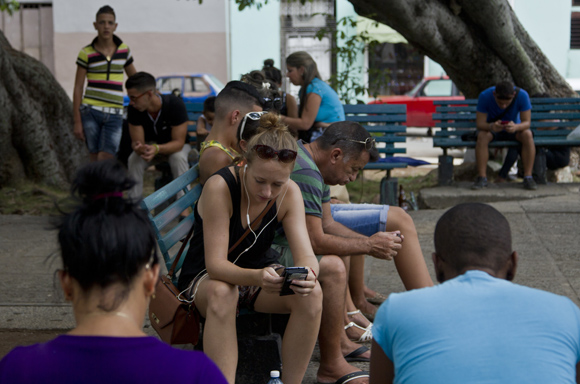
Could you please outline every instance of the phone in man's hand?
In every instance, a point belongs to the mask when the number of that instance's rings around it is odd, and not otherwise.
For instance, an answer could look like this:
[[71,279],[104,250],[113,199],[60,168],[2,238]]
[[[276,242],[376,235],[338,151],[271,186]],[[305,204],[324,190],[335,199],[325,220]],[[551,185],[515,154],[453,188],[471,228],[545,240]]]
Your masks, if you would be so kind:
[[308,275],[308,269],[303,267],[286,267],[282,275],[284,278],[284,282],[282,288],[280,292],[280,296],[283,296],[295,294],[295,293],[290,287],[292,280],[305,280]]

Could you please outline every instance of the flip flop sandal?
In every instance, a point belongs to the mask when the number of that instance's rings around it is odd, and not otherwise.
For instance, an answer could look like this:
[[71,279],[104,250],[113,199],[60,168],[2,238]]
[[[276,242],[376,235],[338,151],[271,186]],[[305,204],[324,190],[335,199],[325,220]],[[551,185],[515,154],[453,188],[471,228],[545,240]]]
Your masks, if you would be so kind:
[[368,378],[369,376],[369,372],[365,371],[356,371],[358,372],[353,372],[349,374],[345,375],[340,378],[334,383],[324,383],[318,382],[318,384],[345,384],[353,380],[360,378]]
[[387,296],[377,292],[374,297],[368,298],[365,299],[370,303],[375,305],[379,305],[383,303],[387,298]]
[[370,350],[367,346],[362,346],[357,349],[351,352],[345,356],[344,357],[347,362],[370,362],[370,358],[360,356]]
[[348,328],[354,327],[364,331],[364,332],[358,340],[356,339],[350,339],[351,341],[358,342],[365,342],[370,341],[374,338],[372,336],[372,332],[370,329],[362,327],[357,324],[353,322],[351,322],[345,326],[345,330],[350,329]]
[[[364,317],[364,318],[368,320],[364,314],[363,315],[359,308],[357,310],[349,312],[347,310],[347,315],[350,317],[359,314]],[[370,324],[365,328],[368,330],[372,329],[373,323],[369,321]]]

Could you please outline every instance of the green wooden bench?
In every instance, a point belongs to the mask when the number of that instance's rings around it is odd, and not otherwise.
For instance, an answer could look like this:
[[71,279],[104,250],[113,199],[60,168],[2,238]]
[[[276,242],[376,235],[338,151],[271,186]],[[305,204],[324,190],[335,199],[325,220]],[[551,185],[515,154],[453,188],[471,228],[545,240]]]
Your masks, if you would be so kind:
[[[197,180],[199,176],[199,167],[196,165],[179,177],[170,182],[142,200],[141,207],[146,210],[150,221],[153,225],[160,251],[164,259],[165,265],[169,271],[177,251],[172,248],[186,236],[194,222],[193,210],[187,217],[179,222],[175,225],[171,225],[180,215],[185,209],[193,207],[201,194],[202,187]],[[158,207],[170,201],[180,191],[186,192],[181,198],[169,203],[169,205],[159,213],[155,212]],[[176,270],[180,269],[184,258],[183,256]],[[189,191],[188,189],[191,183],[196,183]],[[186,248],[184,254],[188,253]]]
[[[467,100],[443,101],[434,101],[437,111],[433,115],[433,120],[440,120],[434,125],[442,129],[433,136],[433,146],[443,148],[443,155],[439,157],[439,185],[450,185],[453,180],[453,158],[447,154],[449,148],[475,148],[476,141],[464,141],[460,138],[465,133],[476,130],[476,113],[477,99],[465,99]],[[567,140],[567,135],[580,124],[580,98],[532,98],[531,130],[534,134],[534,141],[537,148],[560,146],[580,146],[580,140]],[[538,176],[539,184],[546,184],[546,163],[543,151],[537,151],[534,173]],[[520,143],[513,141],[495,141],[489,144],[490,148],[517,147]],[[554,130],[541,130],[537,128],[559,127]],[[557,121],[541,121],[543,120],[559,120]]]
[[[373,134],[377,143],[377,148],[382,157],[393,157],[394,154],[402,154],[406,153],[406,148],[395,148],[395,143],[403,143],[407,140],[404,135],[406,132],[406,105],[382,104],[370,105],[362,104],[348,105],[343,105],[346,120],[358,122],[369,132]],[[391,170],[398,168],[406,168],[408,163],[400,162],[379,162],[370,162],[363,168],[369,170],[386,170],[386,175],[381,181],[380,204],[398,205],[398,179],[391,177]]]

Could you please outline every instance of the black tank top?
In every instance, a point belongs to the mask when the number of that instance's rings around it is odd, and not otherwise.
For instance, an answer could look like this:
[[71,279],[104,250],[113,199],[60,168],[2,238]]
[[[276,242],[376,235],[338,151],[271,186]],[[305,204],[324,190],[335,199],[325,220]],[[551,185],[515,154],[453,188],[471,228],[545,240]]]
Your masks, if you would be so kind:
[[[277,214],[277,208],[275,203],[263,218],[258,229],[254,231],[257,235],[266,227],[252,248],[241,256],[235,264],[242,268],[255,269],[263,268],[277,261],[279,254],[273,252],[269,252],[278,224],[277,220],[266,226]],[[184,290],[198,273],[205,269],[203,221],[198,212],[198,203],[194,208],[194,233],[190,241],[190,245],[182,267],[178,282],[178,289]],[[236,177],[230,171],[228,166],[215,173],[220,176],[226,181],[231,195],[233,212],[229,226],[229,240],[228,249],[235,244],[246,230],[242,225],[242,219],[240,211],[242,186],[239,180],[239,168],[234,166]],[[254,242],[255,236],[250,232],[245,239],[228,256],[228,260],[232,262],[247,248]],[[244,224],[246,219],[244,215]]]

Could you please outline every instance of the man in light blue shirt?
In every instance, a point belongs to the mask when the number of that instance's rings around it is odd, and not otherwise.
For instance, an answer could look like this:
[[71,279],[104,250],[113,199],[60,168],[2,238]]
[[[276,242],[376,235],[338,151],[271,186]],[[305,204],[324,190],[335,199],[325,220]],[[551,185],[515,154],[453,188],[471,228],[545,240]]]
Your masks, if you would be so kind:
[[517,268],[517,254],[512,249],[510,227],[505,217],[491,206],[478,203],[466,203],[452,208],[441,217],[435,229],[435,251],[433,258],[437,278],[441,285],[391,295],[379,309],[374,323],[370,373],[370,383],[574,383],[580,355],[580,310],[569,298],[512,283]]

